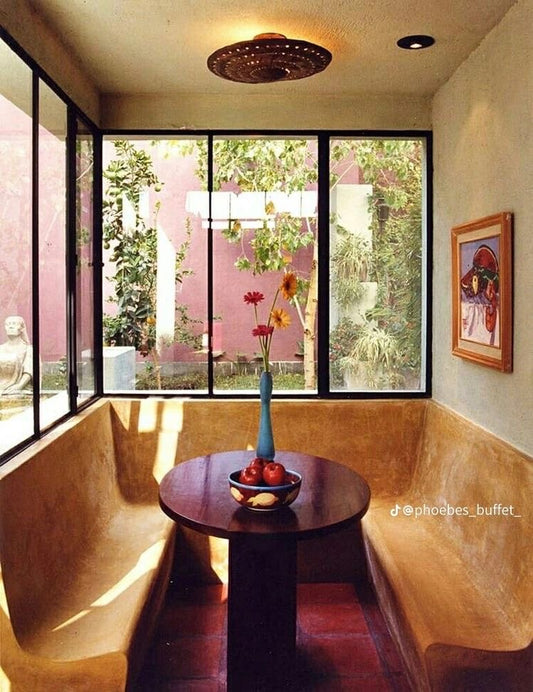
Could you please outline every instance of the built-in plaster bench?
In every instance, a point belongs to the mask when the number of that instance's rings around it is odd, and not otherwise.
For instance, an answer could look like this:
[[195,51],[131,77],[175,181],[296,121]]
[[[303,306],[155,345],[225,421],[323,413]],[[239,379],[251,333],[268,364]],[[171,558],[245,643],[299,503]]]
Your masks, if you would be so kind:
[[[373,497],[369,511],[362,522],[369,569],[382,609],[404,660],[415,690],[530,690],[533,595],[531,585],[531,500],[533,461],[487,432],[432,401],[275,401],[272,410],[276,444],[279,449],[294,449],[334,459],[355,469],[369,481]],[[177,461],[211,452],[245,447],[254,448],[258,414],[256,404],[235,401],[145,402],[141,404],[124,401],[114,403],[115,439],[129,459],[137,454],[136,469],[164,442],[175,447]],[[299,573],[301,581],[340,581],[360,576],[362,557],[356,529],[349,529],[325,538],[300,544]],[[192,532],[181,531],[179,540],[205,571],[197,576],[207,578],[209,567],[224,575],[225,549]],[[139,420],[143,440],[132,439],[126,421]],[[157,434],[148,432],[150,420],[158,419]],[[406,515],[408,505],[422,517]],[[468,509],[468,516],[459,516],[455,508]]]
[[369,568],[381,608],[406,664],[414,689],[439,691],[528,692],[533,688],[533,614],[531,505],[533,484],[533,461],[485,431],[432,402],[428,402],[417,461],[409,490],[393,500],[375,497],[362,524]]
[[[0,550],[3,584],[0,580],[0,644],[1,656],[0,689],[12,692],[121,691],[133,683],[163,600],[172,563],[175,526],[159,509],[157,478],[145,476],[140,480],[123,471],[129,460],[115,457],[109,402],[100,402],[0,468]],[[159,458],[160,472],[174,463],[173,455],[166,459]]]
[[[532,460],[430,400],[403,401],[274,401],[272,410],[276,447],[332,458],[355,469],[369,481],[373,498],[363,523],[365,548],[380,604],[402,654],[415,690],[526,689],[531,658],[531,591],[526,579],[531,564],[528,549]],[[140,631],[148,638],[141,613],[155,617],[157,610],[149,596],[155,580],[155,595],[166,573],[170,528],[155,506],[158,480],[173,464],[198,455],[256,446],[258,401],[169,399],[117,400],[95,404],[77,423],[70,423],[0,470],[0,498],[2,505],[2,560],[15,639],[4,611],[1,621],[9,643],[4,665],[15,690],[57,689],[67,679],[72,690],[95,689],[97,680],[103,690],[122,689],[141,657],[137,654]],[[300,581],[344,581],[361,576],[364,555],[358,531],[348,528],[334,535],[300,543],[299,574]],[[179,528],[174,574],[205,580],[225,579],[227,567],[227,542]],[[403,506],[423,507],[427,507],[512,505],[523,517],[404,516]],[[156,544],[155,569],[131,584],[139,557]],[[78,517],[81,502],[88,504],[85,522]],[[140,537],[130,536],[131,525],[139,528]],[[135,604],[129,607],[121,603],[129,596]],[[83,444],[91,450],[79,456]],[[93,631],[89,617],[99,624]],[[103,463],[108,472],[96,470]]]
[[[531,679],[532,596],[531,581],[531,500],[533,461],[500,440],[433,401],[276,401],[271,408],[277,448],[294,449],[333,459],[353,468],[367,479],[373,492],[370,509],[362,523],[370,573],[385,617],[402,655],[415,690],[529,690]],[[211,452],[255,446],[258,412],[257,403],[236,401],[134,402],[122,400],[113,403],[114,436],[123,456],[136,460],[132,468],[139,469],[163,444],[174,447],[177,461]],[[360,576],[363,559],[356,529],[347,529],[335,535],[299,544],[299,578],[303,581],[342,581]],[[196,577],[208,580],[212,569],[223,579],[226,559],[223,541],[180,530],[180,544],[200,567]],[[477,516],[478,505],[486,510],[501,505],[500,516]],[[467,508],[470,517],[439,513],[450,507]],[[418,517],[405,515],[407,504],[426,515]],[[132,421],[143,433],[131,437]],[[150,429],[153,420],[157,420],[156,430]]]

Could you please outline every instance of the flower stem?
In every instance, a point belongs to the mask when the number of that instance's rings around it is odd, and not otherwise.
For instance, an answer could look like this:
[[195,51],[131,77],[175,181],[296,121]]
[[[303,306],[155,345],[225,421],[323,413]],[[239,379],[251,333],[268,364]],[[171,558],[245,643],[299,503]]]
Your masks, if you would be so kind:
[[272,313],[275,307],[278,295],[279,295],[280,290],[279,286],[278,288],[274,296],[274,297],[269,313],[268,317],[267,326],[270,326],[271,319]]

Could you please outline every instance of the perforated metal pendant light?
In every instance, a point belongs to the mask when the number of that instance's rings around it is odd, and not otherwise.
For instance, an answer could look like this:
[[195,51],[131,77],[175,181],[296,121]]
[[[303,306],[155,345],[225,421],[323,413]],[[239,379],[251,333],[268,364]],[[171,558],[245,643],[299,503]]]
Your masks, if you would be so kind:
[[324,70],[331,63],[332,55],[328,50],[315,44],[305,41],[290,39],[281,34],[273,33],[263,33],[255,36],[253,40],[239,42],[219,49],[209,56],[207,63],[209,70],[219,77],[237,82],[250,83],[268,83],[306,78]]

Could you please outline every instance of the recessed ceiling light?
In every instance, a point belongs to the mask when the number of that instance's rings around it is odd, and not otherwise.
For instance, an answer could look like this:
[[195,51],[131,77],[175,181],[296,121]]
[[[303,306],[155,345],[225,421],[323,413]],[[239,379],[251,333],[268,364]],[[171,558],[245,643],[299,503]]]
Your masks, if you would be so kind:
[[430,47],[432,45],[435,43],[435,39],[431,36],[427,35],[410,35],[402,38],[397,41],[397,45],[401,48],[409,50],[418,50]]

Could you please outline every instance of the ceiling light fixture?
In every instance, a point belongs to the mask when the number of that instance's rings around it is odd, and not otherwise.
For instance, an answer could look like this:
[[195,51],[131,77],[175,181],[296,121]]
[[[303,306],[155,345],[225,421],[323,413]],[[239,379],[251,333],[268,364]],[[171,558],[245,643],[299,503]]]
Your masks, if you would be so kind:
[[305,41],[290,39],[279,33],[263,33],[255,36],[253,40],[239,42],[219,49],[209,56],[207,63],[209,70],[219,77],[237,82],[250,83],[268,83],[306,78],[322,71],[328,66],[332,58],[331,53],[325,48]]
[[401,48],[409,50],[418,50],[430,47],[432,45],[435,43],[435,39],[431,36],[427,35],[413,35],[409,36],[405,36],[397,41],[397,45]]

